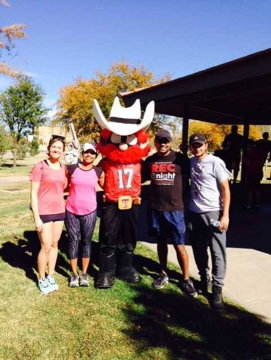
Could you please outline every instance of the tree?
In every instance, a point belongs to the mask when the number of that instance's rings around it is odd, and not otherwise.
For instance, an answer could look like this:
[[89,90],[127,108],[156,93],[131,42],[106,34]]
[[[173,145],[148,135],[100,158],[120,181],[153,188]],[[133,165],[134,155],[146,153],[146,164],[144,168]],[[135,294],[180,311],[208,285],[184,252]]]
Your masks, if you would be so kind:
[[128,64],[124,61],[120,63],[116,63],[112,65],[107,74],[104,74],[98,71],[95,78],[89,80],[77,79],[74,84],[66,86],[60,90],[60,98],[57,104],[58,110],[54,123],[62,123],[67,125],[72,120],[76,131],[79,138],[91,136],[92,139],[98,139],[100,132],[100,128],[93,116],[92,108],[93,98],[97,99],[105,117],[108,118],[115,97],[122,92],[132,91],[137,88],[141,88],[150,86],[154,84],[166,81],[171,78],[168,74],[156,81],[152,72],[146,70],[143,66],[135,67]]
[[[222,147],[222,143],[226,135],[228,135],[231,131],[231,125],[223,125],[213,124],[205,122],[192,120],[189,124],[189,136],[196,132],[204,134],[208,140],[208,144],[210,151],[214,151]],[[257,140],[261,138],[260,126],[250,125],[249,137],[254,140]],[[243,126],[239,125],[238,128],[240,134],[243,134]]]
[[36,156],[39,152],[39,143],[36,137],[35,136],[29,146],[30,148],[30,152],[32,156]]
[[12,148],[11,140],[10,137],[4,127],[0,125],[0,158],[1,160],[3,156],[8,149]]
[[[23,24],[13,24],[13,25],[2,27],[0,27],[0,48],[1,52],[0,54],[0,58],[3,58],[3,53],[5,58],[0,63],[0,74],[7,75],[11,76],[16,78],[20,72],[18,70],[13,68],[7,64],[7,59],[12,55],[12,51],[15,47],[14,40],[18,40],[22,39],[26,37],[24,30],[27,27]],[[7,0],[0,0],[0,4],[10,9],[10,5]]]
[[20,143],[23,136],[32,131],[35,126],[44,124],[47,119],[46,116],[48,110],[43,107],[44,90],[41,87],[33,82],[31,78],[24,76],[20,76],[16,85],[10,87],[0,95],[0,120],[8,126],[13,142],[13,167],[16,167],[17,153],[20,146]]

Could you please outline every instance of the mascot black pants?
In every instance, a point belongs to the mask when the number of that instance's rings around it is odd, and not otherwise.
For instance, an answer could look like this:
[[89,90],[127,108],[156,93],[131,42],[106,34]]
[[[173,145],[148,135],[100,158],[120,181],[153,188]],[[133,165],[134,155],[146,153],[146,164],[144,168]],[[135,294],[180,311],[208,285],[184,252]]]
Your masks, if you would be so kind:
[[100,248],[100,253],[109,256],[117,249],[123,252],[133,252],[136,246],[137,234],[138,219],[139,205],[134,205],[130,210],[122,210],[118,209],[118,205],[114,203],[105,203],[102,209],[99,238]]

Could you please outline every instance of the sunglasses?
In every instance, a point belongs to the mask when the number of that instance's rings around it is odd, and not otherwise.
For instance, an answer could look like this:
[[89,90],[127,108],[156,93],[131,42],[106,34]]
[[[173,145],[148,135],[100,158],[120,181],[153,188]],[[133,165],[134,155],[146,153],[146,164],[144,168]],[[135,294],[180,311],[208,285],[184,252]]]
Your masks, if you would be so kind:
[[65,137],[60,135],[52,135],[50,140],[57,139],[62,140],[60,141],[65,141]]
[[92,155],[96,155],[96,152],[92,150],[88,150],[85,152],[83,152],[83,155],[91,154]]
[[156,142],[161,145],[164,144],[166,144],[171,143],[169,142],[171,141],[166,138],[160,138],[162,139],[157,139]]

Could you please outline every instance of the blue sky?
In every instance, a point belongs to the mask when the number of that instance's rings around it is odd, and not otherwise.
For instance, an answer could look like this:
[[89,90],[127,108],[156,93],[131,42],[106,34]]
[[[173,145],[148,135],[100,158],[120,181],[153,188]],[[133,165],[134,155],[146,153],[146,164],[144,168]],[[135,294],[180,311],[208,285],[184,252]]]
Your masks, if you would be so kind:
[[[72,83],[78,77],[89,78],[94,77],[97,70],[107,72],[111,64],[123,60],[133,65],[144,65],[148,70],[152,70],[157,77],[169,72],[175,78],[189,74],[271,47],[271,0],[251,0],[120,0],[79,0],[10,0],[11,9],[0,6],[0,26],[18,23],[26,24],[27,39],[16,43],[18,55],[12,60],[12,64],[22,69],[44,88],[47,94],[45,104],[50,107],[58,99],[59,88]],[[6,77],[0,76],[0,91],[10,83]]]

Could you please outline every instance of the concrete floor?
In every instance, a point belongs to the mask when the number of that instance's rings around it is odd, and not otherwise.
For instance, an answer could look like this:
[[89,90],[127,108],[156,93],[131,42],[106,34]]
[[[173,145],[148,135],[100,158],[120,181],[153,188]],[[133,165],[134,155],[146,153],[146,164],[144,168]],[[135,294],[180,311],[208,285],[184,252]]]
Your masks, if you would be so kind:
[[[232,190],[232,202],[230,214],[230,225],[227,236],[227,254],[228,258],[227,273],[225,281],[224,294],[229,298],[242,306],[248,310],[260,316],[266,321],[271,323],[271,230],[271,187],[264,184],[262,196],[262,205],[259,210],[243,211],[243,192],[241,187],[237,184]],[[140,238],[148,242],[142,242],[156,252],[156,244],[150,243],[150,239],[144,238],[144,228],[146,225],[143,212],[140,219]],[[191,247],[188,243],[187,248],[190,259],[190,275],[196,279],[200,279],[199,278]],[[173,246],[169,244],[169,260],[174,263],[178,263]],[[146,193],[144,198],[148,199]]]

